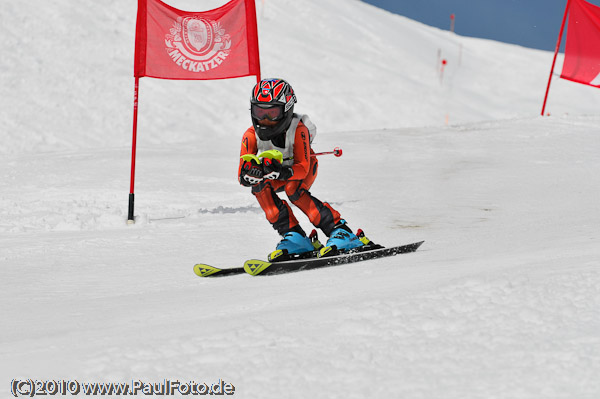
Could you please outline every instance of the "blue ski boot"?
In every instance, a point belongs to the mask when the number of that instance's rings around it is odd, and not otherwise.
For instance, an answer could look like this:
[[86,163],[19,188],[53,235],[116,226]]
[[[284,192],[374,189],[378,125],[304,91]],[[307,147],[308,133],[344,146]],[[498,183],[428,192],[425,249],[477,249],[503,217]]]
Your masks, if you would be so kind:
[[325,247],[321,248],[319,254],[320,257],[334,255],[340,252],[346,252],[352,249],[365,245],[366,244],[357,237],[347,225],[345,220],[342,219],[333,229],[327,242]]
[[284,235],[282,240],[278,244],[275,251],[268,255],[268,259],[270,262],[287,260],[294,257],[289,255],[299,255],[314,251],[316,247],[311,239],[305,235],[294,231],[290,231]]

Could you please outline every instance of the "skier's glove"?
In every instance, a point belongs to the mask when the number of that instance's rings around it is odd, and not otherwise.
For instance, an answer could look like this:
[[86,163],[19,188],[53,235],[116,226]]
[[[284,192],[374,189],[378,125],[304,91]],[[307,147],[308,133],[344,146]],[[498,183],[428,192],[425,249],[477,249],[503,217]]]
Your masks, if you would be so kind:
[[244,159],[240,172],[239,180],[240,184],[248,187],[256,185],[263,181],[263,170],[262,165],[258,162],[258,158],[254,158],[250,159]]
[[263,176],[265,179],[276,180],[287,180],[293,176],[293,169],[289,167],[283,166],[277,159],[271,158],[263,158],[262,162],[263,166]]

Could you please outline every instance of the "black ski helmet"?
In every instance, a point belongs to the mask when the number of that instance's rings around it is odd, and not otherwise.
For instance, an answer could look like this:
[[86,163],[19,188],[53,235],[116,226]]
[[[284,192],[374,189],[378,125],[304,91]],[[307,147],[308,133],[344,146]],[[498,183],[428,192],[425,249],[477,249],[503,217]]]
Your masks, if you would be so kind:
[[[282,79],[263,79],[253,87],[250,103],[252,122],[256,133],[261,140],[266,141],[271,140],[286,131],[290,125],[293,115],[294,104],[297,100],[291,85]],[[272,126],[267,126],[259,125],[259,120],[267,119],[278,122]]]

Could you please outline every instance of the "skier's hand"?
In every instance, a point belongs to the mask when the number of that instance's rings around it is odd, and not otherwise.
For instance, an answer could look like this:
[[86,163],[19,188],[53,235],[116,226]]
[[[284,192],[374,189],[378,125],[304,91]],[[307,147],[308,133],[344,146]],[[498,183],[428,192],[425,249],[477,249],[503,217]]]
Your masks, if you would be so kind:
[[288,180],[293,174],[292,168],[284,166],[276,159],[272,158],[263,158],[262,162],[263,166],[263,178],[273,180]]
[[253,159],[251,160],[244,160],[240,172],[239,180],[240,184],[248,187],[256,185],[263,181],[263,170],[262,165],[258,163]]

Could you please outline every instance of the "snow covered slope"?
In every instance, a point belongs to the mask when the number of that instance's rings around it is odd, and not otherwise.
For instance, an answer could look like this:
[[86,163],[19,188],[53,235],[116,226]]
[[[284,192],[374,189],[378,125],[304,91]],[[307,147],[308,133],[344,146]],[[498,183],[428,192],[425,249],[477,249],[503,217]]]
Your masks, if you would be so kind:
[[[443,125],[447,115],[450,123],[539,115],[551,61],[549,53],[490,41],[462,37],[389,13],[356,0],[267,0],[257,3],[263,76],[283,76],[295,87],[303,110],[312,115],[321,132]],[[133,56],[136,8],[136,1],[81,1],[77,7],[67,0],[31,0],[21,4],[6,4],[0,12],[2,37],[0,117],[3,121],[1,153],[13,153],[124,146],[130,142],[133,87]],[[227,141],[227,148],[238,139],[239,132],[248,126],[249,117],[239,110],[246,108],[253,77],[227,81],[204,81],[182,82],[142,79],[140,90],[140,145],[184,142],[213,136]],[[557,79],[552,89],[548,111],[558,114],[595,112],[600,104],[595,90]],[[222,0],[174,0],[169,3],[181,9],[208,9],[222,4]],[[448,62],[441,85],[438,68],[438,52]]]
[[[323,157],[313,193],[338,209],[354,228],[362,227],[372,239],[385,245],[427,240],[416,254],[284,276],[200,279],[191,272],[194,262],[238,266],[244,259],[268,254],[278,240],[251,194],[235,180],[240,138],[249,122],[247,101],[253,78],[214,82],[179,82],[142,79],[135,226],[125,225],[129,179],[135,1],[78,2],[32,0],[0,7],[1,48],[0,69],[0,304],[0,396],[9,398],[12,379],[99,381],[122,383],[174,380],[212,383],[222,379],[235,386],[235,397],[246,398],[509,398],[596,398],[600,393],[600,260],[599,91],[555,79],[549,102],[550,117],[538,117],[552,54],[505,44],[456,36],[351,0],[288,0],[257,2],[263,73],[288,78],[299,95],[298,111],[309,113],[319,127],[314,149],[323,151],[342,146],[342,158]],[[173,1],[169,4],[182,9],[211,8],[220,1]],[[449,62],[442,83],[435,68],[438,49]],[[310,224],[296,213],[306,230]]]

